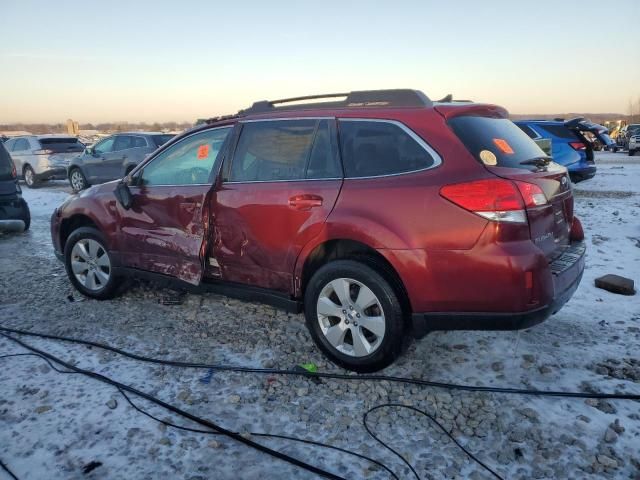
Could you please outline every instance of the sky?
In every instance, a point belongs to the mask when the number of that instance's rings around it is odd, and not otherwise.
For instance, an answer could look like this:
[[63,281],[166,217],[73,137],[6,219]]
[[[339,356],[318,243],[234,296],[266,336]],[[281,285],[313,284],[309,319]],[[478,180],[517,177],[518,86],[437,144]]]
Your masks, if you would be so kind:
[[629,113],[629,101],[640,102],[640,0],[618,0],[611,2],[584,0],[579,2],[539,0],[525,3],[518,1],[407,0],[239,1],[134,1],[0,0],[1,22],[0,35],[0,123],[64,122],[68,118],[84,122],[123,121],[187,121],[235,112],[257,100],[382,88],[417,88],[435,100],[452,92],[455,98],[500,104],[513,113]]

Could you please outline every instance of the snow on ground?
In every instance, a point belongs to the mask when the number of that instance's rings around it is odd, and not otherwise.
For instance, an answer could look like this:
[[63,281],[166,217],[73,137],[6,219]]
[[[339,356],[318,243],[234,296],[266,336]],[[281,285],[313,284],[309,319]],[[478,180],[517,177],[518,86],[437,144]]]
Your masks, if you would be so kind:
[[[216,372],[143,364],[108,352],[23,336],[23,340],[85,368],[110,376],[235,431],[279,433],[326,442],[372,456],[387,465],[402,479],[413,477],[398,459],[368,436],[360,421],[365,410],[385,402],[410,404],[433,414],[462,444],[506,478],[636,478],[640,473],[640,410],[638,402],[575,400],[462,392],[388,383],[324,381],[318,384],[304,378]],[[624,154],[598,153],[598,176],[576,186],[576,213],[582,219],[588,242],[587,266],[582,283],[571,301],[549,321],[523,332],[437,332],[415,343],[385,374],[440,381],[504,387],[640,393],[640,297],[619,296],[594,288],[594,277],[613,272],[640,281],[640,157],[630,158]],[[0,237],[0,325],[95,340],[153,357],[215,363],[286,368],[312,361],[325,371],[341,371],[325,361],[312,343],[301,316],[211,294],[184,296],[184,305],[166,306],[158,301],[174,292],[135,280],[121,296],[107,303],[84,299],[70,288],[62,266],[52,254],[48,225],[50,213],[69,193],[68,185],[57,182],[37,190],[24,190],[34,216],[30,232]],[[186,432],[166,427],[136,412],[114,388],[82,376],[56,373],[37,357],[0,358],[0,458],[22,479],[59,478],[315,478],[310,474],[222,437]],[[424,418],[408,411],[390,408],[377,411],[370,419],[372,430],[408,458],[422,478],[491,478]],[[334,451],[256,436],[251,438],[348,478],[387,479],[389,473],[368,463]],[[134,397],[135,402],[158,417],[193,427],[198,427]],[[0,356],[26,350],[0,336]],[[86,475],[82,471],[91,461],[102,464]]]

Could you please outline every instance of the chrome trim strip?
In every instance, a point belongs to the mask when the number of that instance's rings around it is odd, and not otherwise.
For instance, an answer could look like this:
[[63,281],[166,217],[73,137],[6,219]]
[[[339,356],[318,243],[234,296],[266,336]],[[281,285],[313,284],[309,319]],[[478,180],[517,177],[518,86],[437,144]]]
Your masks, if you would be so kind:
[[281,180],[265,180],[243,181],[226,181],[223,183],[224,185],[233,184],[238,184],[261,183],[271,183],[294,182],[319,181],[326,181],[343,180],[343,177],[334,177],[330,178],[315,178],[311,179],[303,178],[299,179]]
[[238,123],[250,123],[261,122],[284,121],[311,120],[333,120],[337,118],[333,116],[303,116],[301,117],[297,117],[275,118],[268,118],[258,119],[260,118],[253,119],[239,120]]

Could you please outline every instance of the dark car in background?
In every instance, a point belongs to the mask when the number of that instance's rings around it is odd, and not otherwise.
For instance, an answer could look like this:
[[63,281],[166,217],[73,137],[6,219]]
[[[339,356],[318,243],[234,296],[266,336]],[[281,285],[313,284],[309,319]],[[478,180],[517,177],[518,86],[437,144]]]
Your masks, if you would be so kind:
[[10,138],[4,144],[12,159],[17,171],[17,175],[22,177],[29,188],[37,187],[41,182],[51,179],[65,179],[69,162],[84,151],[85,147],[76,137],[65,135],[27,135]]
[[29,229],[30,223],[30,212],[26,201],[22,198],[21,191],[17,178],[17,174],[15,166],[12,161],[9,154],[5,148],[3,142],[0,142],[0,231],[9,230],[15,230],[20,231]]
[[613,140],[609,137],[606,127],[588,121],[580,117],[569,120],[522,120],[514,122],[533,140],[551,139],[552,157],[554,161],[568,168],[571,180],[575,183],[592,178],[596,173],[596,167],[594,159],[595,141],[599,142],[606,148],[612,148],[614,144]]
[[634,155],[637,148],[637,142],[634,138],[633,146],[630,146],[630,142],[633,136],[634,137],[640,136],[640,124],[630,124],[623,127],[619,132],[616,138],[615,151],[620,150],[628,150],[630,157]]
[[152,132],[127,132],[113,135],[105,138],[85,149],[83,154],[72,160],[68,168],[68,179],[74,191],[78,192],[92,185],[99,184],[124,177],[128,173],[151,153],[171,139],[175,135]]

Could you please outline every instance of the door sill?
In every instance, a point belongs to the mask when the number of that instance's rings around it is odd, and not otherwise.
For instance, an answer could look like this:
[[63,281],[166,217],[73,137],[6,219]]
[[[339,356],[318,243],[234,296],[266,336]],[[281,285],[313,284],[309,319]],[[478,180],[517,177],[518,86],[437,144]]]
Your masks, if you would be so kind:
[[234,298],[239,300],[263,303],[288,312],[297,314],[302,312],[302,302],[292,299],[290,295],[273,290],[242,284],[207,278],[198,285],[194,285],[174,277],[154,272],[128,267],[113,267],[114,273],[119,276],[142,278],[170,288],[181,289],[193,293],[209,292]]

